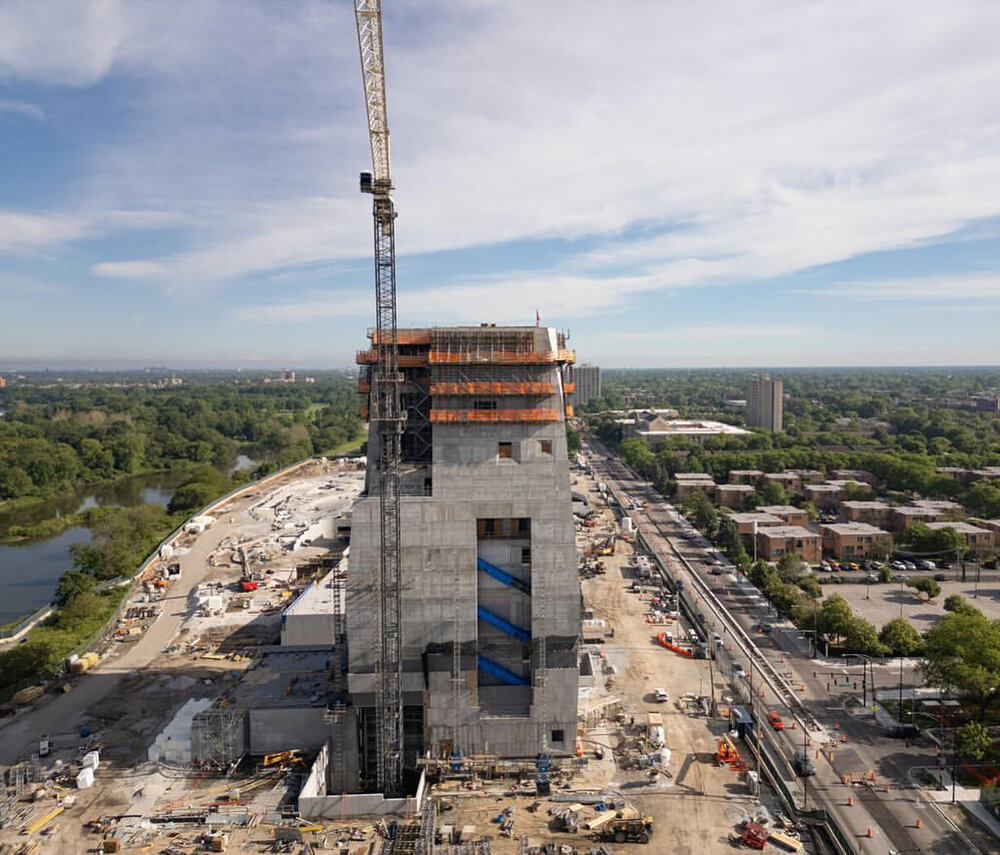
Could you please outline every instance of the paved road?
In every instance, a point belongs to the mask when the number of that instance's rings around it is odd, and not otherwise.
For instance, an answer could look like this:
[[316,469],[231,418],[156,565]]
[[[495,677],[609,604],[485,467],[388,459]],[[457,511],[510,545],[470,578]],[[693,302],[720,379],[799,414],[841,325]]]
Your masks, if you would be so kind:
[[[37,747],[38,737],[44,733],[64,733],[76,731],[84,724],[86,710],[115,690],[123,677],[130,672],[147,666],[171,643],[187,613],[188,594],[205,578],[209,570],[207,558],[223,539],[233,533],[236,527],[229,522],[231,514],[227,511],[217,523],[197,538],[187,553],[176,558],[182,568],[181,578],[171,584],[161,612],[142,639],[101,663],[92,671],[73,681],[74,688],[66,694],[49,695],[44,702],[34,705],[0,725],[0,764],[11,765],[29,756]],[[231,507],[241,510],[254,499],[241,499]]]
[[[808,658],[810,646],[802,634],[789,625],[766,640],[774,647],[758,645],[759,650],[777,667],[790,674],[804,689],[799,696],[811,713],[835,735],[845,734],[848,744],[870,768],[878,771],[880,782],[889,782],[889,792],[843,786],[824,755],[817,765],[817,775],[809,781],[810,804],[817,797],[847,833],[855,835],[857,852],[903,852],[933,849],[937,853],[968,853],[974,850],[910,783],[907,773],[911,767],[934,765],[932,748],[909,746],[885,738],[881,729],[844,713],[844,697],[829,694],[825,685],[846,679],[842,663],[819,663]],[[598,445],[592,457],[603,481],[617,484],[626,496],[645,502],[643,512],[631,511],[648,536],[660,541],[673,574],[689,578],[689,587],[697,588],[699,582],[713,591],[724,603],[726,612],[713,617],[722,626],[733,620],[750,633],[763,621],[777,622],[761,594],[747,582],[730,575],[711,576],[706,548],[681,536],[686,529],[676,513],[648,484],[637,482],[630,470],[613,457],[600,461],[608,453]],[[769,730],[763,735],[787,758],[801,748],[801,730],[779,735]],[[761,701],[769,709],[781,710],[782,699],[766,688]],[[860,663],[847,672],[860,679]],[[699,607],[708,612],[716,611],[707,600]],[[761,683],[758,678],[752,691],[757,694]],[[854,796],[854,805],[848,806],[848,795]],[[914,828],[919,816],[922,828]],[[876,683],[884,685],[877,672]],[[866,837],[871,826],[873,838]]]

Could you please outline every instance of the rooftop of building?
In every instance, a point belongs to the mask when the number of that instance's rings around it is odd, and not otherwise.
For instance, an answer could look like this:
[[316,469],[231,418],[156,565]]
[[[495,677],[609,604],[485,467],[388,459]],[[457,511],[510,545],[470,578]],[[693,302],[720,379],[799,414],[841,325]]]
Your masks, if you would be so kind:
[[967,522],[961,521],[938,521],[927,523],[927,527],[932,530],[940,530],[949,527],[960,533],[967,534],[989,534],[991,530],[980,528]]
[[828,493],[839,492],[843,492],[844,488],[842,484],[826,483],[820,484],[809,484],[805,485],[805,489],[815,492]]
[[928,516],[926,515],[937,516],[944,512],[935,508],[931,508],[915,506],[899,506],[892,508],[892,512],[897,515],[904,516]]
[[783,523],[782,518],[769,513],[755,511],[757,512],[750,512],[734,513],[729,515],[730,519],[737,523],[750,523],[754,522],[761,523],[767,523],[771,525],[779,525]]
[[764,474],[763,470],[751,469],[744,470],[730,470],[729,475],[744,476],[761,476]]
[[820,526],[821,531],[829,531],[841,535],[888,535],[889,533],[875,526],[862,522],[846,522],[842,523],[826,524]]
[[754,486],[747,484],[719,484],[716,490],[723,492],[751,493],[756,492],[756,488]]
[[675,473],[674,477],[676,481],[713,480],[712,476],[707,473],[702,472],[700,473]]
[[842,508],[846,509],[865,510],[890,510],[891,506],[884,502],[873,500],[849,500],[842,503]]
[[642,435],[670,437],[668,436],[731,435],[747,435],[751,431],[721,422],[709,420],[698,420],[668,419],[666,428],[661,430],[637,431]]
[[781,526],[766,527],[759,530],[758,535],[770,539],[782,539],[793,538],[800,539],[813,538],[818,539],[820,535],[802,526],[791,526],[785,525]]
[[806,513],[802,509],[791,505],[763,505],[756,508],[758,512],[781,516],[779,515],[797,514]]
[[960,510],[964,507],[956,502],[948,500],[928,500],[922,499],[913,501],[912,505],[918,507],[946,510]]

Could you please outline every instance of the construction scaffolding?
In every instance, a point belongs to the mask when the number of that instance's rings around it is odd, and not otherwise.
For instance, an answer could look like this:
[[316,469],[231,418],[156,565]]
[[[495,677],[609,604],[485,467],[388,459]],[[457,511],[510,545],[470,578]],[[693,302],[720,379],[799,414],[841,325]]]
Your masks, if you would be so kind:
[[197,731],[199,750],[199,758],[203,768],[220,770],[228,775],[239,761],[243,753],[242,739],[239,726],[242,718],[232,706],[228,708],[213,708],[199,713],[192,725]]

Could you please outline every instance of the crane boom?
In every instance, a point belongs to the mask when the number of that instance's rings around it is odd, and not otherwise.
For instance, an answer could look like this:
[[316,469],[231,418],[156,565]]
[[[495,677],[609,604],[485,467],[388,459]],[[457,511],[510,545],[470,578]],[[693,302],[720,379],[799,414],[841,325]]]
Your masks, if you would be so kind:
[[378,606],[376,617],[376,775],[378,788],[389,796],[398,793],[402,779],[403,740],[400,539],[401,436],[404,416],[401,405],[401,376],[398,370],[396,283],[394,244],[394,208],[391,193],[380,0],[356,0],[355,8],[374,172],[361,174],[361,191],[373,194],[376,307],[376,325],[373,344],[376,350],[371,399],[371,424],[374,430],[380,522],[380,552],[376,591]]

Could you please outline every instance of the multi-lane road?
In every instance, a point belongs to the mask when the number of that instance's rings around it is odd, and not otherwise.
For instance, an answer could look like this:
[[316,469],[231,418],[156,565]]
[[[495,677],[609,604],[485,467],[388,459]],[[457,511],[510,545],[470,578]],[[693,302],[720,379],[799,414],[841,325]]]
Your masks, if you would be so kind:
[[[847,699],[862,697],[862,670],[878,681],[892,679],[883,666],[866,666],[863,660],[812,658],[811,640],[792,625],[772,615],[766,600],[748,580],[719,565],[710,547],[647,482],[643,482],[596,440],[588,436],[585,450],[597,480],[605,482],[624,506],[643,505],[630,511],[642,538],[675,584],[680,581],[703,624],[699,629],[738,693],[751,700],[758,721],[764,722],[768,711],[778,712],[789,726],[781,733],[761,727],[762,745],[787,773],[786,781],[801,808],[804,782],[794,777],[791,760],[806,749],[817,773],[808,779],[808,808],[822,807],[837,820],[848,846],[858,853],[896,853],[930,851],[947,855],[979,851],[910,781],[911,769],[936,766],[935,748],[928,742],[906,743],[890,738],[874,717],[848,714]],[[849,755],[856,766],[877,774],[875,785],[855,786],[842,784],[840,774]],[[741,665],[746,677],[732,672],[734,662]],[[722,635],[722,645],[716,648],[713,633]],[[761,624],[770,625],[770,632],[761,633]]]

